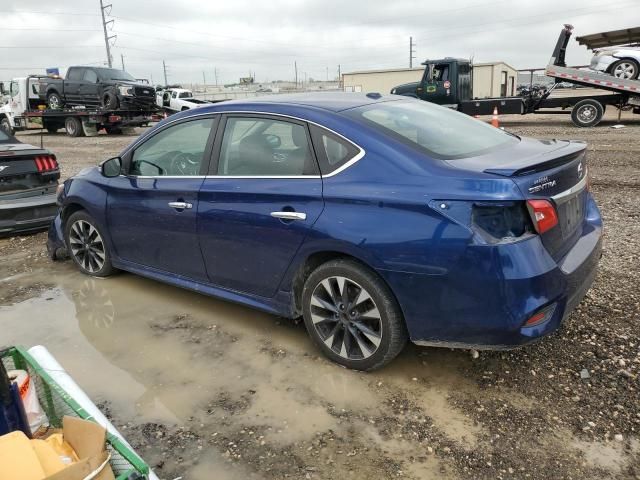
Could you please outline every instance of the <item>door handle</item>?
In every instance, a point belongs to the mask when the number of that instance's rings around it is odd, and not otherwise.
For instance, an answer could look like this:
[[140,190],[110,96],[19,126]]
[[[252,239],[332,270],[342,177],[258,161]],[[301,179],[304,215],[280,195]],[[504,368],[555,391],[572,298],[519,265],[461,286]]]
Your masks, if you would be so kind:
[[194,206],[191,203],[179,201],[175,201],[177,202],[169,202],[168,205],[173,208],[178,209],[190,209]]
[[306,213],[291,211],[276,211],[269,214],[273,217],[285,220],[306,220]]

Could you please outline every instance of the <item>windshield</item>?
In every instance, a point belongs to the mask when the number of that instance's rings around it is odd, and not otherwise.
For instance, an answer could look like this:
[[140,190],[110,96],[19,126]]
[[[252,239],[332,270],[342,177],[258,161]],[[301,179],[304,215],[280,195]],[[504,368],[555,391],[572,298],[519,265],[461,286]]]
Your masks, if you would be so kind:
[[492,126],[455,111],[426,102],[407,100],[371,104],[346,111],[347,115],[363,121],[384,133],[420,149],[437,159],[454,159],[480,155],[501,146],[519,142],[518,138]]
[[136,81],[136,79],[128,73],[122,70],[105,68],[101,68],[99,71],[101,78],[107,80],[117,80]]

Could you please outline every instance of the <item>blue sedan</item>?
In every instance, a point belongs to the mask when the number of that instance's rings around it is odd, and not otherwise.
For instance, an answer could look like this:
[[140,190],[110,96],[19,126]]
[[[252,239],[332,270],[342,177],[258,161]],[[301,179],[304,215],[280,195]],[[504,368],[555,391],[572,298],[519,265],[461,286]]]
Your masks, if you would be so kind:
[[50,229],[48,247],[53,259],[67,253],[83,273],[104,277],[120,269],[287,317],[303,317],[312,340],[327,357],[351,369],[370,370],[384,366],[400,352],[408,340],[421,345],[475,348],[510,348],[531,342],[557,329],[591,285],[601,253],[602,221],[588,185],[586,145],[580,142],[521,138],[443,107],[403,97],[374,94],[323,93],[280,96],[216,104],[171,116],[137,139],[119,155],[66,181],[58,193],[59,212]]

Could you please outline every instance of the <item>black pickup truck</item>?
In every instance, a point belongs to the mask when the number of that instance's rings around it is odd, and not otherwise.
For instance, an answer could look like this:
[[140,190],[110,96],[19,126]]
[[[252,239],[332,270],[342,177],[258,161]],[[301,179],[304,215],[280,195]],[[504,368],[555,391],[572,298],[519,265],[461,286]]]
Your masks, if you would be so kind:
[[155,109],[155,92],[154,88],[137,80],[125,71],[111,68],[102,67],[72,66],[67,71],[65,80],[53,78],[46,82],[40,82],[40,97],[45,100],[49,108],[55,110],[68,106],[85,106],[98,107],[108,111],[125,110],[140,110],[149,111]]

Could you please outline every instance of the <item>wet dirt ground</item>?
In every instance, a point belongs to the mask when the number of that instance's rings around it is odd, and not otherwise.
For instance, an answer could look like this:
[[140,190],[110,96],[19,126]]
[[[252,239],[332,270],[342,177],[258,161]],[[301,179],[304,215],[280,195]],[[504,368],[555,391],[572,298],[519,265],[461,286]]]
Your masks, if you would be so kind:
[[[616,123],[612,115],[597,129],[578,129],[562,116],[503,117],[503,125],[514,133],[542,137],[582,139],[588,141],[592,187],[607,225],[605,251],[595,286],[559,332],[536,344],[510,352],[482,352],[476,360],[466,351],[409,346],[397,360],[381,371],[367,374],[343,370],[321,357],[308,340],[303,325],[125,273],[106,279],[92,279],[77,272],[69,261],[53,263],[45,257],[45,233],[0,240],[0,344],[46,345],[163,479],[369,479],[373,478],[516,479],[640,479],[640,121],[625,113],[622,130],[609,128]],[[42,136],[44,146],[57,153],[64,178],[117,153],[136,136],[70,138],[60,134]],[[31,133],[18,136],[24,141],[39,144],[41,136]]]

